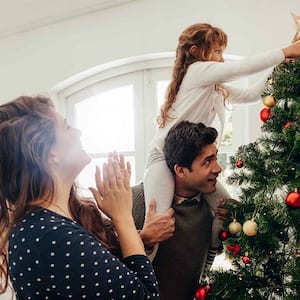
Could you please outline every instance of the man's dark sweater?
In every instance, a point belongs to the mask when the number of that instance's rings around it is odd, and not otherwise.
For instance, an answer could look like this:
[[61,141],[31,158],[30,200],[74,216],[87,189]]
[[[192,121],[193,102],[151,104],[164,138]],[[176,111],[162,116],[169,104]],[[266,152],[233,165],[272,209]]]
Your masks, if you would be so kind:
[[194,200],[186,200],[182,203],[173,205],[175,212],[175,219],[176,219],[174,236],[170,239],[161,243],[153,263],[154,268],[159,284],[161,300],[192,300],[197,287],[199,278],[205,265],[206,259],[210,244],[212,232],[211,230],[213,219],[211,209],[204,198],[200,201]]

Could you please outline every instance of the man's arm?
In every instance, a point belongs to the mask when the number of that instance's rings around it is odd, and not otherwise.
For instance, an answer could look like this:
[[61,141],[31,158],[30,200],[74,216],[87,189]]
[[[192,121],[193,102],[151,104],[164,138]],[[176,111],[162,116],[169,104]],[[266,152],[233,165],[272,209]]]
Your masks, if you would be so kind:
[[146,216],[144,226],[140,232],[140,236],[145,246],[145,250],[151,250],[155,244],[159,243],[173,236],[175,229],[175,222],[174,211],[172,208],[168,209],[165,213],[161,214],[156,214],[156,204],[155,200],[152,200],[149,206],[148,212]]

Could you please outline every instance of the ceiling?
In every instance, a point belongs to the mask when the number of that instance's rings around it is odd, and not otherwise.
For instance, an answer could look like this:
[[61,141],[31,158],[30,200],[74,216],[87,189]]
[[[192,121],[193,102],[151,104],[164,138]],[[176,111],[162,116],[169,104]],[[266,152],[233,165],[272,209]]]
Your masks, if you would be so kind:
[[51,24],[78,16],[120,5],[137,0],[0,0],[0,38],[3,38],[22,32]]

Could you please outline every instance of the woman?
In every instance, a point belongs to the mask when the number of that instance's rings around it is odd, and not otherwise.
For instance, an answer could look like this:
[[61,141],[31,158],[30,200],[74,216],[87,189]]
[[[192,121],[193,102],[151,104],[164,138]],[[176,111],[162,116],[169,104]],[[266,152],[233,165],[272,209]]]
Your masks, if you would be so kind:
[[[50,99],[39,97],[21,97],[0,107],[0,249],[2,253],[1,276],[1,292],[5,291],[9,275],[18,299],[159,299],[157,282],[151,264],[145,254],[143,245],[138,234],[131,214],[132,206],[132,197],[129,184],[130,176],[130,165],[124,163],[124,158],[115,154],[109,156],[108,163],[103,165],[103,177],[97,167],[95,178],[97,189],[91,188],[96,201],[80,200],[75,191],[74,180],[80,172],[90,161],[80,142],[80,131],[69,126],[61,115],[56,112]],[[111,223],[102,218],[101,211],[111,218]]]

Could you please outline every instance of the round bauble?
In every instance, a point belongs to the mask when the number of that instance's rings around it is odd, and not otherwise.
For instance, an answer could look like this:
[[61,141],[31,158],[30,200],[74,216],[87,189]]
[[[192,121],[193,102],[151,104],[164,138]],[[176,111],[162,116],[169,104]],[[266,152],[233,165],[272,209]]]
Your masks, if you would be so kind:
[[260,119],[264,122],[265,122],[270,118],[271,110],[268,108],[263,108],[260,113]]
[[249,264],[251,260],[250,259],[249,257],[245,255],[242,259],[243,263],[245,264]]
[[219,233],[219,239],[222,241],[226,240],[229,236],[230,235],[229,232],[228,232],[225,230],[221,230]]
[[241,224],[238,222],[237,221],[235,218],[229,225],[228,228],[229,232],[234,235],[240,232],[242,228]]
[[243,166],[243,161],[240,159],[236,161],[236,165],[238,168],[242,168]]
[[252,219],[247,221],[243,224],[243,231],[245,235],[250,236],[255,236],[257,233],[257,227],[258,227],[256,222]]
[[292,192],[291,192],[287,195],[285,200],[288,207],[293,208],[299,208],[300,206],[300,194],[297,190]]
[[195,299],[198,300],[202,300],[206,299],[207,295],[206,288],[202,286],[198,288],[195,294]]
[[270,108],[276,105],[276,103],[275,99],[273,95],[268,95],[264,97],[262,101],[263,101],[263,104],[268,108]]

